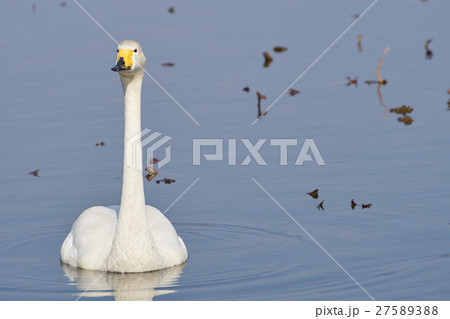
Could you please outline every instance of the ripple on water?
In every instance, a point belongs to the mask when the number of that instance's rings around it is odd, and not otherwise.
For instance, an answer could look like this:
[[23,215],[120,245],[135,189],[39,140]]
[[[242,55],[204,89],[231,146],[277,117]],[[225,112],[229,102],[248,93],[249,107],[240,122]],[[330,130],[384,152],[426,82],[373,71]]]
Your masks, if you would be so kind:
[[[0,299],[45,300],[108,299],[127,300],[264,300],[268,298],[275,300],[326,300],[345,295],[347,299],[364,299],[368,297],[336,266],[330,267],[331,260],[313,243],[299,235],[240,225],[222,224],[178,223],[175,227],[188,246],[189,258],[186,264],[159,271],[135,274],[105,273],[74,268],[60,263],[58,251],[67,231],[67,225],[30,225],[17,229],[3,232],[0,236],[0,250],[7,258],[1,263],[2,281],[0,285]],[[361,274],[354,270],[356,278],[361,279],[361,284],[377,297],[388,298],[415,296],[414,286],[427,285],[426,281],[436,278],[435,272],[448,263],[447,254],[410,261],[375,265]],[[394,291],[390,294],[382,289],[387,281],[399,283],[399,287],[410,287],[409,291]],[[414,278],[414,273],[421,273],[422,277]],[[410,281],[410,286],[404,283]]]
[[[189,248],[190,256],[179,285],[177,294],[164,296],[160,299],[174,299],[221,300],[226,299],[249,300],[267,299],[267,295],[272,299],[301,299],[308,295],[308,299],[324,299],[319,295],[324,291],[330,291],[334,288],[345,290],[354,288],[347,278],[339,278],[337,283],[330,280],[324,274],[326,267],[319,260],[323,260],[323,253],[313,244],[298,234],[283,233],[260,228],[227,224],[202,224],[187,223],[176,225]],[[304,259],[305,250],[317,252]]]
[[[88,298],[93,298],[113,296],[117,300],[150,300],[155,297],[175,293],[180,289],[191,291],[194,295],[200,290],[223,286],[238,285],[244,281],[258,281],[281,276],[287,271],[291,270],[295,265],[274,268],[272,263],[261,263],[257,258],[253,261],[255,265],[264,265],[263,269],[259,267],[251,267],[250,262],[251,258],[245,260],[241,259],[256,248],[263,237],[274,244],[270,246],[266,245],[265,249],[261,250],[274,256],[279,253],[279,248],[276,243],[285,242],[287,238],[295,244],[302,240],[301,236],[273,232],[252,227],[220,224],[194,224],[184,223],[175,225],[176,229],[188,245],[190,256],[186,264],[158,271],[136,274],[127,274],[105,273],[74,268],[63,264],[62,268],[70,282],[79,290],[75,297]],[[192,271],[183,274],[184,268],[188,266]],[[204,263],[198,264],[203,258],[207,259],[209,264]],[[232,259],[236,262],[234,266],[229,264]],[[185,279],[180,282],[181,277]]]

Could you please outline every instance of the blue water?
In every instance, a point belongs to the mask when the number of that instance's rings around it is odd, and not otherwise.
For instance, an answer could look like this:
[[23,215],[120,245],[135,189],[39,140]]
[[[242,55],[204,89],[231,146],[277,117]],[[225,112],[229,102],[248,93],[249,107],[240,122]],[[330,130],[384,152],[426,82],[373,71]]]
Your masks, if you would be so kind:
[[[196,120],[199,126],[148,77],[144,78],[142,126],[171,137],[172,161],[159,170],[159,176],[177,180],[170,185],[145,182],[146,202],[164,211],[198,178],[197,183],[166,212],[189,249],[187,264],[158,272],[139,274],[104,274],[61,266],[58,251],[74,220],[89,206],[120,204],[123,146],[123,95],[118,75],[110,71],[115,59],[116,44],[71,0],[62,8],[57,1],[5,1],[0,17],[2,31],[0,57],[2,62],[0,122],[0,300],[346,300],[390,300],[448,300],[450,293],[450,216],[449,208],[450,163],[450,113],[447,109],[449,81],[449,4],[445,1],[379,0],[293,87],[302,93],[282,96],[262,119],[253,125],[257,112],[256,90],[267,96],[262,108],[266,109],[354,21],[373,1],[222,1],[167,2],[129,1],[128,10],[119,9],[121,1],[78,1],[116,40],[137,39],[146,51],[148,71]],[[202,161],[200,166],[192,166],[192,142],[194,138],[224,138],[224,161]],[[382,101],[389,108],[407,105],[414,108],[412,125],[405,126],[380,103],[376,85],[367,86],[364,80],[376,80],[377,63],[386,46],[391,49],[382,62],[381,74],[389,83],[380,89]],[[294,166],[304,140],[312,137],[327,165],[319,167],[314,161]],[[260,139],[268,139],[259,152],[268,165],[240,165],[248,153],[240,139],[248,139],[254,144]],[[298,139],[298,146],[289,146],[288,165],[280,166],[279,147],[269,145],[270,138]],[[237,139],[237,165],[228,164],[228,139]],[[372,209],[349,208],[352,197],[358,203],[373,203]],[[269,68],[262,67],[264,50],[275,58]],[[425,41],[431,39],[432,59],[425,59]],[[358,77],[358,87],[345,85],[347,76]],[[273,46],[287,46],[287,52],[273,53]],[[319,200],[305,195],[318,187]],[[358,34],[362,34],[362,52],[357,51]],[[318,211],[315,206],[323,199],[325,211]],[[279,206],[257,185],[256,181],[278,202]],[[39,178],[27,174],[39,168]],[[176,63],[174,67],[161,67],[166,62]],[[250,86],[250,93],[241,91],[244,86]],[[175,14],[166,12],[173,4]],[[106,146],[94,146],[102,140]]]

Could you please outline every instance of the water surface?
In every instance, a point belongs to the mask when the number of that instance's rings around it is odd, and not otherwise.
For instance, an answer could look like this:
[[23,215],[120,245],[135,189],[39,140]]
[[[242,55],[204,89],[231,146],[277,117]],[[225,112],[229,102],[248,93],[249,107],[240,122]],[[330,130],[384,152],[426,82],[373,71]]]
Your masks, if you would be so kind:
[[[56,2],[35,1],[35,13],[29,3],[7,0],[0,14],[2,29],[7,30],[0,39],[3,68],[0,119],[1,170],[0,183],[0,300],[8,300],[300,300],[369,300],[369,296],[276,204],[259,188],[254,179],[362,286],[377,300],[448,300],[450,292],[449,142],[448,79],[450,40],[447,2],[410,0],[380,1],[299,81],[293,86],[302,92],[294,97],[285,94],[256,125],[256,90],[267,96],[262,108],[269,106],[355,19],[353,15],[363,12],[373,1],[282,1],[173,2],[175,13],[170,15],[164,2],[130,1],[130,10],[118,10],[119,1],[79,1],[117,41],[130,38],[140,41],[147,56],[149,73],[199,122],[199,127],[147,76],[143,91],[143,126],[171,137],[172,161],[160,170],[160,176],[176,179],[172,185],[145,183],[147,202],[164,211],[199,177],[199,181],[166,213],[187,245],[190,257],[185,265],[153,273],[125,275],[78,270],[59,264],[59,249],[74,220],[89,206],[118,204],[121,190],[123,127],[123,94],[117,74],[110,71],[115,59],[116,44],[71,0],[63,8]],[[192,138],[238,139],[237,165],[228,167],[227,162],[202,162],[201,166],[192,166]],[[301,147],[289,147],[288,166],[279,166],[279,148],[269,145],[270,138],[313,138],[327,165],[321,167],[310,161],[301,166],[293,166]],[[363,83],[375,79],[378,60],[387,46],[391,48],[383,61],[381,74],[389,83],[380,90],[386,107],[413,106],[413,125],[406,126],[380,104],[376,86]],[[268,165],[239,165],[247,155],[240,138],[268,139],[260,151]],[[269,51],[275,59],[269,68],[263,68],[262,52]],[[352,197],[358,203],[373,203],[372,209],[349,208]],[[425,59],[425,41],[432,38],[433,59]],[[346,86],[346,77],[358,77],[358,87]],[[304,195],[319,187],[319,201]],[[270,51],[278,44],[289,49],[279,54]],[[361,54],[356,45],[358,34],[363,34]],[[323,199],[325,211],[320,213],[315,206]],[[175,67],[161,67],[164,62],[175,62]],[[39,169],[39,178],[27,173]],[[241,91],[246,85],[252,90],[248,93]],[[95,147],[102,140],[106,146]]]

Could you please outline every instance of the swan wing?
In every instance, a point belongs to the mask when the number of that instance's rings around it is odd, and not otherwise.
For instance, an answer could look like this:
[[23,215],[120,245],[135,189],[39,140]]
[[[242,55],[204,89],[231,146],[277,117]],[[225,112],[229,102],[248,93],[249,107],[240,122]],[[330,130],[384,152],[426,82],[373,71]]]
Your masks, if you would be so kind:
[[147,220],[148,226],[158,251],[165,264],[169,267],[180,264],[186,261],[188,257],[187,249],[182,239],[178,235],[172,224],[157,208],[147,205],[146,208]]
[[61,248],[61,260],[73,267],[80,267],[86,269],[104,270],[106,266],[106,260],[110,252],[117,221],[117,212],[113,209],[101,206],[94,206],[84,211],[74,223],[70,232],[66,238]]

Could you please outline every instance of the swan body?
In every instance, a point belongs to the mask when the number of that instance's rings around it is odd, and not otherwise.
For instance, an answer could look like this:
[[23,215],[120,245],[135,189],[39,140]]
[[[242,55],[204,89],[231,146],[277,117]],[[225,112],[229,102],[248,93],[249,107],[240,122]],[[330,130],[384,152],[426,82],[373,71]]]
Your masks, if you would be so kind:
[[70,232],[64,241],[61,248],[61,260],[71,266],[94,270],[117,272],[141,272],[157,270],[181,264],[187,260],[188,254],[183,240],[179,237],[170,221],[156,208],[145,204],[143,185],[141,142],[141,88],[145,70],[145,57],[138,42],[128,40],[119,43],[117,61],[112,70],[119,72],[125,99],[124,166],[121,205],[108,207],[98,206],[92,207],[84,211],[74,223]]
[[[119,206],[112,206],[108,207],[100,206],[95,206],[85,210],[74,223],[71,231],[64,241],[61,251],[61,260],[71,266],[87,269],[104,271],[108,269],[108,261],[113,242],[115,232],[117,225],[117,211],[119,211]],[[126,271],[120,271],[118,267],[114,267],[108,271],[113,269],[119,272],[141,272],[161,269],[177,265],[183,263],[187,257],[186,249],[183,240],[177,234],[171,223],[157,208],[146,205],[146,225],[152,225],[149,231],[152,235],[157,252],[156,256],[151,256],[151,262],[154,266],[149,269],[147,263],[141,259],[133,258],[133,255],[127,253],[121,258],[128,258]]]

